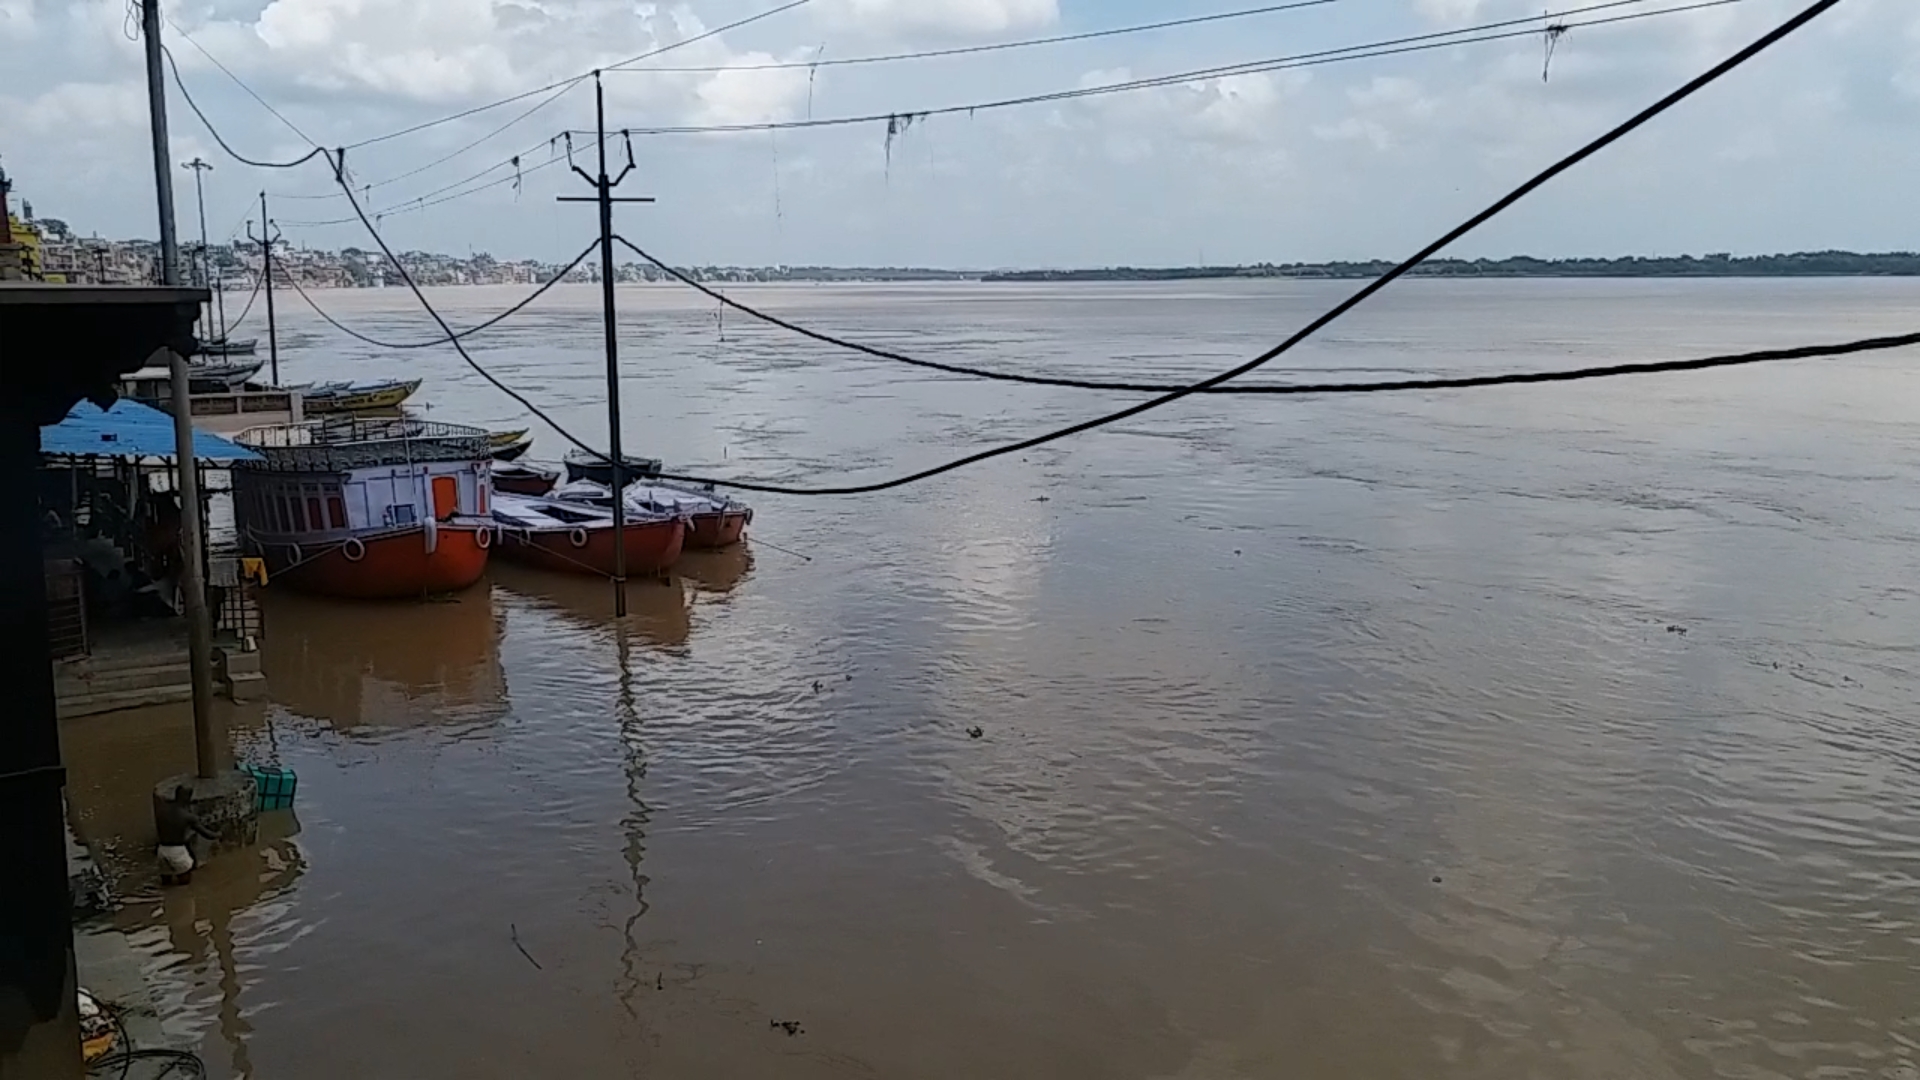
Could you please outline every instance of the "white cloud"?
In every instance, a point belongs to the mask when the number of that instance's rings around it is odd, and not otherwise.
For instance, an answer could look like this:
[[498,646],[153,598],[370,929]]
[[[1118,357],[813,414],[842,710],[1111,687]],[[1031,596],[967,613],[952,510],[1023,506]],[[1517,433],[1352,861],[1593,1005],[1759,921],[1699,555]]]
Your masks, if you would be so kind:
[[1059,18],[1057,0],[820,0],[818,16],[831,27],[854,30],[877,37],[991,37],[1052,26]]

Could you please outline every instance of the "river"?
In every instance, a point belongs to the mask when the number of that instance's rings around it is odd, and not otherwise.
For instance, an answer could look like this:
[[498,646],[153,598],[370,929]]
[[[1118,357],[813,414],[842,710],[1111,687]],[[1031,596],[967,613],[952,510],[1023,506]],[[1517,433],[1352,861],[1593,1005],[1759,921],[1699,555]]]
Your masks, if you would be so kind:
[[[268,702],[228,710],[237,752],[298,771],[297,810],[271,819],[258,852],[216,861],[183,890],[153,885],[143,783],[192,760],[182,711],[96,716],[64,725],[78,825],[100,842],[129,904],[120,912],[172,1017],[217,1076],[1334,1077],[1920,1077],[1920,483],[1920,388],[1901,353],[1739,370],[1459,392],[1292,399],[1204,398],[885,495],[846,499],[756,498],[755,545],[687,561],[668,582],[634,585],[634,615],[616,624],[607,585],[497,566],[483,586],[448,601],[379,606],[266,596]],[[695,471],[805,483],[882,478],[1118,407],[1127,396],[965,381],[835,352],[658,285],[619,290],[626,446]],[[1404,282],[1256,378],[1567,368],[1912,331],[1920,319],[1920,282],[1895,280]],[[737,295],[813,325],[944,361],[1084,377],[1173,378],[1230,366],[1284,337],[1355,283],[1203,282],[1135,285],[739,286]],[[598,289],[567,285],[471,345],[474,357],[593,443],[605,435]],[[283,293],[283,380],[418,375],[430,419],[535,428],[535,457],[558,458],[566,444],[441,348],[392,353],[344,339]],[[376,337],[418,341],[434,331],[405,290],[315,292],[333,315]],[[503,309],[526,290],[433,290],[456,327]]]

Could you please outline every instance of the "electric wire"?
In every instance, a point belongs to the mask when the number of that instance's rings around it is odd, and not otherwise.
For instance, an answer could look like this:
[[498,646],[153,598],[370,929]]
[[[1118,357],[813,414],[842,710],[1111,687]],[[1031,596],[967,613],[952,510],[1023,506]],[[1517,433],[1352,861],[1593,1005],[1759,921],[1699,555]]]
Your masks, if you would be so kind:
[[173,85],[222,150],[236,161],[256,168],[288,169],[300,166],[322,154],[322,150],[317,146],[301,157],[287,162],[270,162],[251,159],[235,151],[220,134],[191,95],[181,77],[178,66],[169,48],[163,43],[160,48],[174,76]]
[[1290,11],[1336,3],[1341,0],[1297,0],[1293,2],[1221,12],[1198,16],[1084,32],[977,45],[898,53],[807,61],[780,61],[750,64],[698,66],[654,66],[620,69],[627,74],[664,73],[718,73],[722,72],[808,69],[864,65],[979,54],[1083,41],[1212,23]]
[[[290,130],[310,146],[318,148],[319,144],[302,129],[272,105],[214,55],[184,30],[168,16],[163,16],[171,29],[193,47],[246,93]],[[178,82],[178,72],[176,68],[175,75]]]
[[[763,493],[802,496],[846,496],[874,493],[901,487],[988,460],[1027,450],[1131,418],[1236,379],[1272,361],[1361,304],[1428,259],[1565,172],[1602,151],[1782,41],[1837,4],[1839,0],[1817,1],[1700,75],[1544,169],[1365,286],[1269,350],[1236,367],[1128,407],[1016,442],[999,445],[889,480],[834,486],[806,487],[684,474],[664,474],[661,478]],[[1292,393],[1354,393],[1446,389],[1589,379],[1837,355],[1906,347],[1920,342],[1920,333],[1850,342],[1700,358],[1560,371],[1360,383],[1300,384]],[[568,441],[604,461],[608,457],[576,437],[518,391],[512,389],[472,359],[358,205],[344,176],[344,161],[329,156],[337,181],[363,224],[422,305],[441,327],[466,363],[490,383],[523,405]]]
[[579,439],[532,401],[504,382],[473,359],[461,342],[460,337],[433,306],[405,266],[396,256],[360,205],[345,177],[345,150],[325,155],[333,170],[336,184],[341,188],[362,224],[421,305],[440,327],[449,344],[453,346],[465,363],[490,384],[517,402],[573,445],[603,461],[612,462],[610,457]]
[[1568,16],[1641,3],[1645,0],[1612,0],[1606,3],[1441,32],[1221,66],[1191,70],[1112,83],[936,108],[902,110],[849,116],[744,122],[725,124],[635,126],[625,130],[632,135],[658,136],[714,134],[822,128],[906,121],[917,123],[929,118],[1072,100],[1236,76],[1310,67],[1535,36],[1543,32],[1537,27],[1499,31],[1503,27],[1542,23],[1567,30],[1603,26],[1742,3],[1747,0],[1707,0],[1648,11],[1570,22]]
[[[571,86],[591,77],[594,72],[590,71],[485,104],[345,145],[342,149],[353,150],[387,141],[467,117],[566,86]],[[734,21],[690,37],[663,45],[597,70],[617,70],[678,48],[699,42],[805,5],[811,0],[791,0],[784,4]]]
[[[808,487],[682,475],[663,477],[684,482],[708,483],[744,491],[803,496],[845,496],[875,493],[908,485],[987,460],[1027,450],[1131,418],[1243,376],[1287,352],[1422,263],[1565,172],[1602,151],[1767,50],[1837,4],[1840,0],[1818,0],[1721,62],[1538,173],[1319,316],[1279,344],[1244,363],[1184,387],[1122,409],[1018,441],[999,445],[892,479],[861,484]],[[1370,384],[1330,384],[1317,392],[1359,393],[1585,379],[1668,370],[1693,370],[1733,364],[1735,357],[1716,357],[1627,368],[1623,366],[1559,373],[1550,372],[1470,377],[1459,380],[1429,379]],[[1772,350],[1764,359],[1784,359],[1903,347],[1920,339],[1920,335],[1793,350]]]
[[527,296],[510,307],[480,323],[447,337],[415,342],[390,342],[374,338],[343,324],[320,307],[300,284],[297,277],[276,258],[275,262],[285,274],[286,280],[315,314],[341,332],[365,343],[386,349],[406,350],[432,347],[471,336],[487,329],[518,313],[559,283],[597,249],[599,243],[596,239],[551,278]]

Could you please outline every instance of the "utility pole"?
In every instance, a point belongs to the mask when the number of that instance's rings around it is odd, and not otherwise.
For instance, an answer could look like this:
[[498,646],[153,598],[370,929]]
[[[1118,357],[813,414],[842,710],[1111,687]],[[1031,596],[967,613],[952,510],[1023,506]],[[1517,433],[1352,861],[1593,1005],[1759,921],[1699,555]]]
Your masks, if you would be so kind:
[[268,217],[266,192],[260,192],[261,208],[261,237],[252,236],[251,222],[248,223],[248,238],[261,244],[263,282],[267,311],[271,384],[279,386],[277,358],[277,329],[273,294],[272,245],[280,236]]
[[[202,174],[213,169],[211,164],[197,156],[192,162],[183,163],[182,167],[194,171],[200,236],[200,252],[202,263],[201,286],[211,288],[213,279],[210,249],[207,238]],[[224,343],[227,335],[224,317],[224,309],[222,291],[214,289],[214,301],[218,311],[218,340]]]
[[[182,565],[179,584],[188,629],[197,775],[205,780],[217,777],[223,749],[213,730],[211,624],[206,604],[203,519],[193,435],[191,407],[191,375],[186,357],[169,350],[170,390],[176,446],[175,491],[181,503],[180,557]],[[142,19],[149,97],[152,146],[160,236],[162,284],[175,288],[181,284],[168,140],[159,0],[142,0]]]
[[594,186],[596,193],[592,198],[558,196],[560,202],[597,202],[599,209],[604,328],[606,353],[610,459],[615,540],[614,588],[616,618],[626,617],[626,585],[624,481],[625,462],[622,449],[612,248],[612,204],[616,202],[653,202],[652,197],[615,197],[611,193],[635,167],[630,138],[627,142],[627,163],[619,175],[610,179],[607,172],[604,97],[600,70],[595,70],[598,159],[598,176],[592,176],[571,161],[571,143],[568,139],[568,156],[570,167]]

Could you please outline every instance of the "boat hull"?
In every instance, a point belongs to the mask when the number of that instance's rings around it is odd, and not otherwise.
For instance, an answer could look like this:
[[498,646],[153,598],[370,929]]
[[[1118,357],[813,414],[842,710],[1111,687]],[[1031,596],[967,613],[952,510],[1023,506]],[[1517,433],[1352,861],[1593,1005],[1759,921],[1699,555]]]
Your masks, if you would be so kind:
[[[562,572],[610,577],[614,575],[615,533],[611,527],[524,530],[502,525],[494,542],[501,556],[510,560]],[[658,573],[669,569],[679,558],[685,546],[688,532],[685,523],[675,518],[626,524],[626,570],[629,575]]]
[[474,585],[485,571],[493,538],[491,530],[484,526],[439,524],[435,529],[433,551],[428,550],[426,527],[422,526],[304,548],[290,542],[263,541],[259,546],[268,561],[269,581],[312,594],[355,599],[398,599],[459,592]]
[[751,516],[750,511],[736,510],[693,514],[690,519],[685,548],[692,550],[714,550],[731,546],[740,542]]

